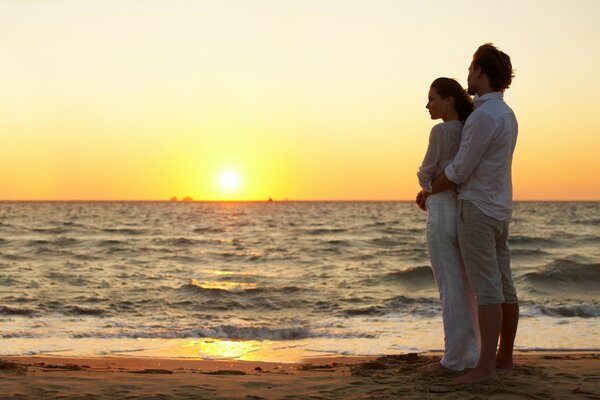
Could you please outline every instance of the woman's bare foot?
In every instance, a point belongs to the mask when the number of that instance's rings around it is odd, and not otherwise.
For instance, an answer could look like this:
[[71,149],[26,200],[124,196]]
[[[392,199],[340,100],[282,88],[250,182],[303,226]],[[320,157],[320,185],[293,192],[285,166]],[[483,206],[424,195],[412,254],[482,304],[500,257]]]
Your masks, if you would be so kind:
[[496,367],[502,369],[507,369],[509,370],[514,368],[514,364],[512,358],[504,358],[496,356]]
[[423,366],[419,368],[420,370],[425,371],[433,372],[434,371],[445,371],[449,370],[449,369],[445,367],[439,362],[435,362]]
[[453,380],[455,384],[460,385],[480,382],[486,379],[495,379],[493,380],[499,379],[495,370],[491,370],[479,369],[477,368]]

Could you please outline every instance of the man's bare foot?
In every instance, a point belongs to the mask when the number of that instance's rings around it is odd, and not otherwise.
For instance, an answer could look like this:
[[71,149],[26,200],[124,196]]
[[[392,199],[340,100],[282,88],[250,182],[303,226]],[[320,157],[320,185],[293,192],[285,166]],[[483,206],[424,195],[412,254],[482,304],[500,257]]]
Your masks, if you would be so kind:
[[496,357],[496,367],[500,369],[508,369],[506,370],[514,369],[514,364],[512,358],[507,359],[499,357]]
[[422,371],[427,371],[431,372],[436,371],[448,371],[449,369],[445,367],[439,362],[435,362],[423,366],[419,368]]
[[495,370],[489,370],[476,368],[466,374],[454,379],[454,383],[458,385],[466,384],[475,383],[482,381],[486,379],[495,379],[493,380],[499,379]]

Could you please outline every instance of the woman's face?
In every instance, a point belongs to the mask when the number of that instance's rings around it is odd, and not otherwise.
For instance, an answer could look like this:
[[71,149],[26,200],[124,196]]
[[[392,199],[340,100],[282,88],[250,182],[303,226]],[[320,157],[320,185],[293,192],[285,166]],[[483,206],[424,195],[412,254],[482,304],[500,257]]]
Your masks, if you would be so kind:
[[434,88],[430,88],[428,95],[428,102],[426,106],[430,113],[431,119],[436,119],[443,118],[447,115],[450,108],[450,98],[444,99],[440,96]]

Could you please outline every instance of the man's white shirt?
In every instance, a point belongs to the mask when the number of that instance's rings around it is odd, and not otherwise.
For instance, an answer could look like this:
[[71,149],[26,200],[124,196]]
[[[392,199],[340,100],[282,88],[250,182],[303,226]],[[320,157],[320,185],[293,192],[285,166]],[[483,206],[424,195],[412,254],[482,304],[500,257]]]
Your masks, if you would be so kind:
[[466,121],[463,128],[460,147],[454,159],[445,169],[447,178],[458,185],[458,199],[468,200],[478,207],[484,214],[501,221],[509,222],[512,215],[512,159],[518,133],[518,124],[513,111],[503,100],[503,92],[494,92],[479,96],[475,96],[475,110]]

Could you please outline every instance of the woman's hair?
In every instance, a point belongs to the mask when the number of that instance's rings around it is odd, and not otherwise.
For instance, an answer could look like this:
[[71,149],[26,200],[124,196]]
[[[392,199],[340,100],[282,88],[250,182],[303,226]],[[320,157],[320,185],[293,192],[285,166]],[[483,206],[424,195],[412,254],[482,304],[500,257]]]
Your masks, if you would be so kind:
[[483,73],[488,77],[492,89],[496,91],[503,91],[509,87],[514,76],[513,70],[510,58],[507,54],[499,50],[492,43],[486,43],[478,48],[473,57],[473,65],[480,68]]
[[473,112],[474,108],[473,100],[456,80],[448,78],[442,77],[434,80],[431,86],[441,97],[445,99],[449,97],[453,98],[455,102],[455,107],[458,113],[460,121],[464,123],[470,114]]

